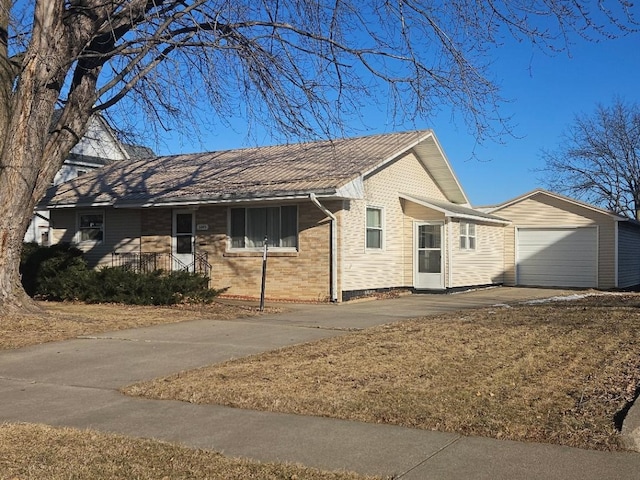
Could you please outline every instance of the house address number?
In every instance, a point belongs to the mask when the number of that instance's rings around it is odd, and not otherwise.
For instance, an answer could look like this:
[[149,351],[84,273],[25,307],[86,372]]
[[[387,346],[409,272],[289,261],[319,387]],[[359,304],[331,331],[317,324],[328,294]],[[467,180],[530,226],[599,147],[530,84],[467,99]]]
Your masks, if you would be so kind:
[[209,229],[209,225],[207,224],[197,224],[196,229],[199,231],[207,231]]

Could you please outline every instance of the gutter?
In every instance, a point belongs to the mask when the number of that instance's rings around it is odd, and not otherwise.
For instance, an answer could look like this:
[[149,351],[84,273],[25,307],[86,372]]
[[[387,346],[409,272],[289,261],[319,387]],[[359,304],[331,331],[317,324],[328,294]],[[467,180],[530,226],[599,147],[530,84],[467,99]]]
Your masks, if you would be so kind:
[[[91,202],[55,203],[49,204],[44,200],[38,204],[37,208],[48,209],[83,208],[104,207],[111,207],[121,209],[162,208],[187,208],[196,206],[211,205],[223,205],[253,202],[277,202],[297,200],[305,200],[310,197],[308,193],[290,193],[292,194],[258,197],[260,196],[240,197],[232,197],[234,196],[205,199],[191,198],[182,200],[160,201],[162,202],[148,201],[142,202],[113,200],[115,199]],[[340,199],[344,198],[336,194],[335,190],[331,190],[321,194],[324,196],[329,196],[334,199]]]
[[330,294],[331,302],[335,303],[338,301],[337,294],[337,272],[338,268],[337,259],[337,218],[333,213],[320,203],[314,193],[310,193],[309,196],[310,201],[315,205],[326,215],[330,218],[330,236],[331,240],[330,251],[331,277]]

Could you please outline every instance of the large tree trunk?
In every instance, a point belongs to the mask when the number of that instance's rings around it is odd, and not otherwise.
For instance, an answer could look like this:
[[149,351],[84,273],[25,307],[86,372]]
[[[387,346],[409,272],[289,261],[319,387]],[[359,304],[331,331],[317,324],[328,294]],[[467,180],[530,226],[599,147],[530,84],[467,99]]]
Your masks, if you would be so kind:
[[[76,135],[63,128],[51,129],[52,116],[69,66],[67,60],[69,52],[65,44],[65,26],[63,22],[63,0],[50,0],[36,4],[33,35],[29,46],[19,65],[14,69],[14,60],[7,58],[6,47],[0,54],[3,61],[0,70],[0,124],[3,128],[0,141],[0,311],[36,309],[35,303],[26,295],[20,281],[19,268],[23,239],[35,206],[46,190],[78,136],[83,134],[88,114],[78,116],[77,123],[82,127]],[[68,118],[72,113],[66,110],[77,110],[67,104],[63,117]],[[13,86],[19,74],[19,82]],[[0,22],[7,21],[0,17]]]

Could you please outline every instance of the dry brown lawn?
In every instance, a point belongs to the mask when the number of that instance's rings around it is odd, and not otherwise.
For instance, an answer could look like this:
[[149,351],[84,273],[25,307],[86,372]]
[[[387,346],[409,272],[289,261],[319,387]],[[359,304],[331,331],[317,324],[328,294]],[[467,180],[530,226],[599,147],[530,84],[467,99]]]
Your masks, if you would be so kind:
[[38,302],[43,310],[43,315],[5,315],[0,318],[0,350],[24,347],[25,346],[119,330],[171,323],[197,319],[226,320],[259,314],[256,308],[237,305],[229,305],[217,302],[201,306],[186,306],[156,307],[104,304],[89,305],[81,303]]
[[275,480],[283,479],[336,480],[363,480],[370,478],[352,473],[322,471],[298,465],[278,463],[263,463],[226,457],[214,452],[198,449],[192,449],[168,443],[66,428],[56,428],[42,425],[24,424],[1,424],[0,429],[0,480],[48,480],[151,479],[156,480],[167,479],[200,479],[241,480],[252,479]]
[[611,295],[587,297],[577,301],[488,308],[400,322],[340,337],[292,347],[131,386],[123,390],[127,394],[200,403],[222,404],[234,407],[332,417],[517,440],[546,442],[593,449],[614,450],[622,448],[613,417],[633,398],[640,381],[640,295]]

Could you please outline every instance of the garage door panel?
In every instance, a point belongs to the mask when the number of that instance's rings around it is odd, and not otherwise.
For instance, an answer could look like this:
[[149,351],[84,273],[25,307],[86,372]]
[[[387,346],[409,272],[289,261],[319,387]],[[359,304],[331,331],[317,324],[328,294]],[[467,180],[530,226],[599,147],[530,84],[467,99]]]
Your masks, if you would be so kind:
[[584,228],[551,228],[519,229],[517,238],[518,244],[518,253],[517,266],[518,284],[523,285],[580,287],[597,287],[597,229],[590,227]]
[[520,274],[529,282],[526,284],[544,286],[580,286],[589,287],[593,286],[591,278],[591,271],[587,270],[576,272],[567,273],[566,270],[560,269],[556,270],[546,269],[533,270],[527,269]]
[[591,272],[593,269],[593,262],[586,259],[576,259],[576,261],[571,261],[571,258],[568,256],[563,259],[554,260],[541,255],[537,256],[533,256],[528,258],[526,262],[521,262],[519,266],[523,268],[538,268],[545,269],[543,268],[561,269],[569,269],[572,271],[580,269],[584,269]]
[[591,275],[593,271],[592,265],[586,265],[576,266],[574,265],[540,264],[538,265],[521,265],[520,272],[522,274],[545,275],[545,274],[551,277],[562,276],[580,276]]

